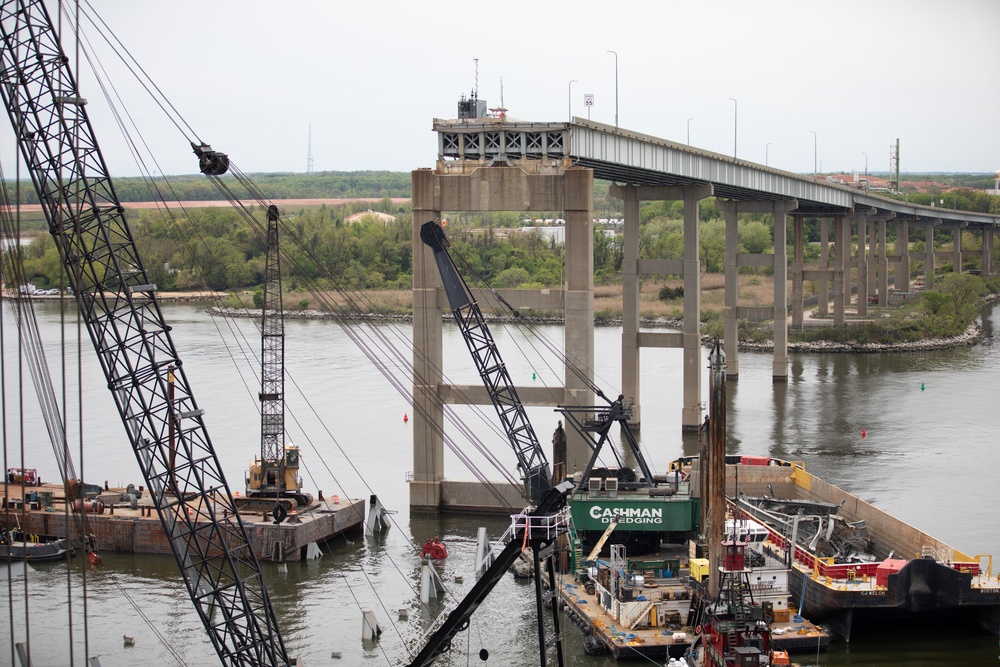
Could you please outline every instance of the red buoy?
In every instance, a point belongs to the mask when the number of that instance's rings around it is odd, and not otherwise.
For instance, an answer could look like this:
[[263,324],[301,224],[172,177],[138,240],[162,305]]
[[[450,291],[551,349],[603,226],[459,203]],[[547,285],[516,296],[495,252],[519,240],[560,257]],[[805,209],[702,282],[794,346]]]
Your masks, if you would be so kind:
[[408,416],[405,412],[404,415],[403,419],[404,423],[408,422]]
[[863,428],[861,431],[861,437],[864,438],[866,437],[867,433],[865,429]]

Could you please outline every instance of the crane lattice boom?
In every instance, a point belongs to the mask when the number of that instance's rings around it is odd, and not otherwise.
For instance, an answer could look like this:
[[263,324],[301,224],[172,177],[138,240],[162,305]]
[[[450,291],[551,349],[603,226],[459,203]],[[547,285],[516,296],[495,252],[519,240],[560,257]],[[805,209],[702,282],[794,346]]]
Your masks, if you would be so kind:
[[78,91],[51,19],[40,0],[12,0],[0,2],[0,30],[4,42],[0,61],[0,91],[74,293],[112,394],[192,601],[224,665],[288,665],[288,660],[260,570],[211,442],[155,296],[155,286],[149,282],[86,113],[85,101]]

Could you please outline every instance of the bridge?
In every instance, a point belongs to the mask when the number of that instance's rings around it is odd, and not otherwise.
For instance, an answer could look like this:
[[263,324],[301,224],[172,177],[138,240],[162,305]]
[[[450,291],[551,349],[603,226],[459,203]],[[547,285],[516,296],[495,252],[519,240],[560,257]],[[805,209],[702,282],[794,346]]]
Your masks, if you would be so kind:
[[[448,309],[433,260],[419,239],[419,225],[453,211],[562,211],[566,224],[566,281],[562,289],[500,291],[515,307],[564,312],[566,363],[593,377],[593,179],[611,180],[610,195],[624,201],[624,229],[622,368],[621,392],[635,401],[634,426],[641,423],[640,352],[642,348],[683,348],[683,430],[697,430],[702,423],[701,380],[704,364],[698,317],[685,317],[682,333],[639,331],[639,277],[643,275],[681,275],[684,282],[684,313],[700,313],[699,201],[714,195],[726,221],[724,339],[727,378],[739,378],[738,326],[739,320],[773,321],[773,378],[777,383],[788,380],[788,330],[804,326],[805,281],[816,281],[819,314],[842,326],[855,291],[857,316],[867,317],[870,302],[887,307],[891,284],[908,293],[911,279],[910,229],[920,226],[929,240],[943,228],[952,233],[952,250],[937,253],[931,241],[920,256],[925,287],[933,287],[937,259],[945,255],[958,272],[966,261],[977,257],[984,278],[995,274],[993,239],[999,216],[917,205],[818,178],[789,172],[581,118],[569,122],[539,123],[481,116],[461,117],[457,120],[434,120],[439,150],[435,168],[413,171],[414,277],[414,473],[411,485],[411,506],[434,509],[444,503],[477,506],[483,498],[473,488],[445,480],[440,426],[445,403],[490,404],[483,387],[445,385],[441,373],[441,311]],[[684,250],[682,259],[639,258],[639,201],[676,200],[684,201]],[[562,388],[517,388],[525,405],[593,404],[583,382],[567,367]],[[772,267],[775,287],[773,307],[740,306],[737,275],[742,266]],[[738,252],[739,214],[772,214],[775,242],[771,253],[749,254]],[[820,259],[810,267],[804,264],[804,225],[806,218],[820,220]],[[585,443],[569,441],[567,470],[585,463],[589,453]],[[962,250],[963,229],[981,237],[981,250]],[[792,239],[791,288],[789,296],[787,246],[789,219]],[[887,226],[895,224],[896,244],[891,252],[887,246]]]

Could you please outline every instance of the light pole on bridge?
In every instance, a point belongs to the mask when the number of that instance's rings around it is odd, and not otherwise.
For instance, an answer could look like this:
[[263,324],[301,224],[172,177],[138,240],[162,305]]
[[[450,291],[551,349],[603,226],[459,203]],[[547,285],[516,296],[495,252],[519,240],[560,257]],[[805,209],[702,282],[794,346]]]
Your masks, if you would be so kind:
[[690,147],[690,124],[692,120],[694,120],[693,116],[692,118],[687,118],[687,143]]
[[765,166],[768,166],[769,162],[769,147],[773,142],[769,143],[767,143],[765,149]]
[[568,86],[568,110],[569,114],[568,119],[572,123],[572,84],[579,81],[575,80],[570,80]]
[[608,53],[614,54],[615,58],[615,126],[617,129],[619,124],[618,103],[618,55],[616,51],[612,50],[607,50]]
[[866,152],[862,152],[865,158],[865,189],[867,193],[869,187],[868,176],[868,156]]
[[727,98],[734,102],[734,158],[738,157],[737,156],[738,117],[738,101],[734,98]]
[[814,174],[818,174],[817,159],[817,133],[814,131],[810,131],[814,136]]

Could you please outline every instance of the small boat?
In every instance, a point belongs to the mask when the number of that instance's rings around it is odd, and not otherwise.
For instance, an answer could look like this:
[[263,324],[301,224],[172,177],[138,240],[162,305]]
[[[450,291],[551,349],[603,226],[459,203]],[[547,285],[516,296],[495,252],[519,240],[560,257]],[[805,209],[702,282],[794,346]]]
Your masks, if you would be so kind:
[[20,529],[3,531],[0,535],[0,562],[8,560],[17,561],[24,561],[33,563],[60,560],[67,558],[67,551],[71,557],[75,554],[75,550],[68,545],[66,538],[52,535],[26,533]]
[[445,559],[448,555],[446,547],[443,542],[442,543],[436,535],[435,537],[427,540],[424,545],[420,554],[421,558],[436,560]]

